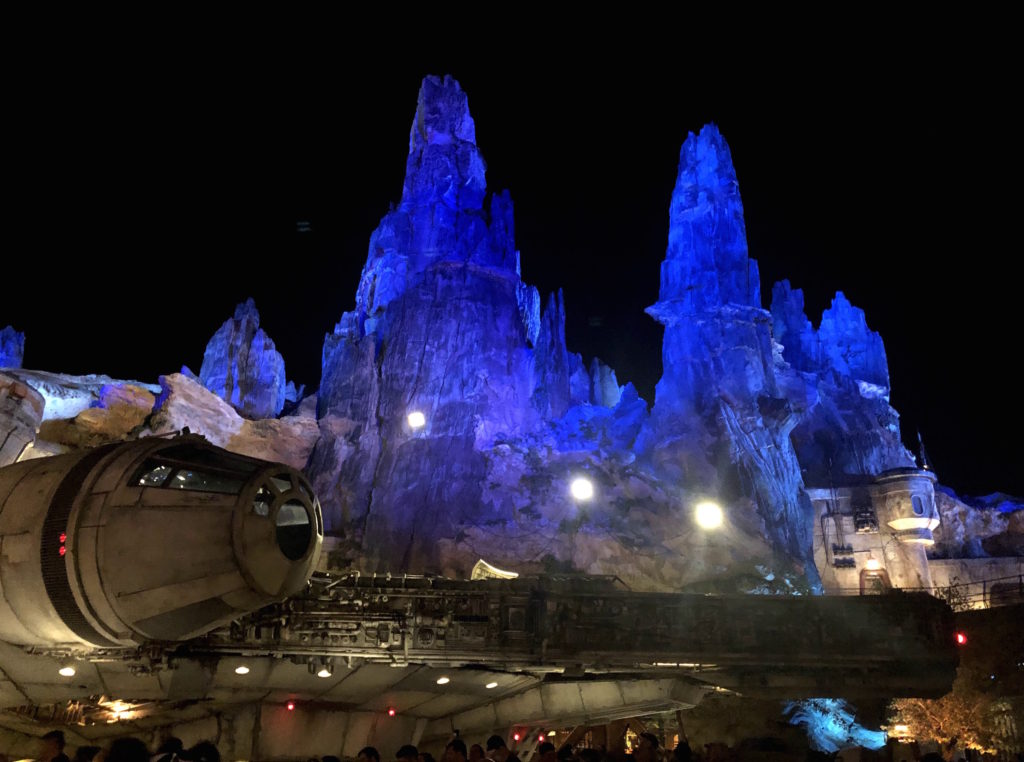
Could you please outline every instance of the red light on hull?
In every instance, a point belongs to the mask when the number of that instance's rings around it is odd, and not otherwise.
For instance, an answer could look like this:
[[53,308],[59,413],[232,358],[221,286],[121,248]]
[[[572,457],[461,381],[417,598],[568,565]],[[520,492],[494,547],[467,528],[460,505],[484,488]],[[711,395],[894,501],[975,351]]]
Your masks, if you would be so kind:
[[392,707],[387,708],[387,713],[389,717],[393,717],[396,716],[396,709]]
[[63,557],[66,553],[66,547],[62,545],[62,546],[59,547],[59,555]]
[[286,709],[289,711],[294,711],[295,707],[295,703],[293,701],[289,701],[286,705]]
[[517,742],[521,740],[521,737],[519,733],[514,733],[513,735],[513,739],[516,743]]
[[957,645],[962,646],[967,645],[968,639],[964,632],[958,631],[955,636],[956,641]]

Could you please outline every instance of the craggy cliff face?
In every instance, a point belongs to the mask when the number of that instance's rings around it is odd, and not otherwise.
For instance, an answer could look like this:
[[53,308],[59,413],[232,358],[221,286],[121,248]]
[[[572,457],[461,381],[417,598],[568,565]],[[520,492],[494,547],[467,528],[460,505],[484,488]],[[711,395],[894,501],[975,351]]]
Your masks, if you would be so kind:
[[[262,328],[253,302],[242,304],[211,340],[198,379],[185,371],[160,378],[160,387],[129,387],[109,379],[56,379],[14,369],[8,386],[26,383],[46,399],[39,439],[31,447],[35,456],[188,426],[224,447],[305,467],[321,499],[331,564],[373,571],[467,575],[478,559],[522,572],[567,571],[618,575],[636,589],[672,589],[701,584],[734,591],[819,584],[812,553],[813,510],[806,489],[861,483],[889,469],[914,465],[901,443],[897,413],[888,405],[888,368],[881,338],[868,328],[866,317],[839,292],[816,328],[804,313],[802,292],[785,281],[774,285],[770,310],[763,306],[757,263],[748,256],[740,188],[728,145],[714,124],[685,138],[671,201],[659,299],[647,312],[664,326],[663,376],[652,408],[596,358],[588,365],[565,345],[566,301],[561,291],[544,297],[521,279],[510,194],[489,191],[466,94],[452,78],[426,77],[415,109],[401,199],[373,232],[354,304],[323,342],[321,387],[314,398],[286,382],[284,360]],[[39,413],[11,391],[0,422],[6,429],[30,432]],[[710,498],[724,507],[725,525],[711,532],[695,525],[694,506]],[[573,498],[569,484],[584,476],[595,490],[591,499]],[[5,355],[19,360],[24,337],[5,331]]]

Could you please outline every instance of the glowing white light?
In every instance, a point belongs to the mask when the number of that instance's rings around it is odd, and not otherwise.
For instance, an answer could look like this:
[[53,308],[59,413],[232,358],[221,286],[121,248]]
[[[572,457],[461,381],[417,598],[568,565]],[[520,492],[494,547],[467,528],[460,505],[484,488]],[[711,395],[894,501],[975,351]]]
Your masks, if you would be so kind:
[[75,675],[76,671],[73,667],[69,666],[65,666],[58,670],[59,674],[64,677],[71,677]]
[[893,726],[893,731],[897,733],[909,733],[909,726],[905,724],[897,724]]
[[239,675],[245,675],[250,672],[250,668],[246,666],[240,666],[235,668],[235,673]]
[[879,560],[872,558],[868,558],[865,564],[866,570],[872,571],[876,571],[881,569],[881,564]]
[[435,681],[439,685],[445,685],[449,683],[450,682],[450,678],[446,676],[442,676]]
[[548,732],[548,737],[553,737],[557,735],[557,732],[553,730]]
[[498,682],[488,682],[485,687],[488,689],[492,689],[498,686]]
[[408,414],[407,419],[408,425],[414,430],[424,427],[426,422],[425,415],[419,411],[413,411]]
[[720,527],[723,522],[723,513],[721,508],[716,504],[709,501],[699,503],[696,507],[696,521],[703,529],[712,529]]
[[328,678],[332,676],[331,670],[326,667],[323,667],[317,673],[318,678]]
[[594,489],[592,482],[588,479],[583,477],[577,477],[570,483],[570,490],[574,499],[581,501],[589,500],[593,497]]

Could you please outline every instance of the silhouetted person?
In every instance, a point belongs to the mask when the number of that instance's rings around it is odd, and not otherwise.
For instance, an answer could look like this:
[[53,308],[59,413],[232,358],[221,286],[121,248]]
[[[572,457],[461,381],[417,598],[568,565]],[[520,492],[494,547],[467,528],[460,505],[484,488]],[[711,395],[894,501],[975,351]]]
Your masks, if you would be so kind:
[[64,755],[64,750],[66,743],[63,731],[55,730],[49,732],[42,736],[40,743],[40,753],[38,758],[38,762],[71,762],[65,753]]
[[190,748],[185,754],[186,759],[192,762],[220,762],[220,755],[218,749],[212,742],[207,741],[203,741]]
[[467,749],[465,744],[461,739],[457,738],[447,744],[444,758],[444,762],[468,762],[467,757]]
[[357,757],[357,762],[381,762],[379,752],[375,747],[367,746],[358,752]]
[[340,758],[336,756],[332,755],[326,755],[321,757],[321,762],[341,762]]
[[183,743],[179,738],[173,737],[169,737],[162,742],[155,753],[151,758],[151,762],[175,762],[182,754],[184,750]]
[[685,740],[680,740],[676,748],[673,753],[674,762],[692,762],[693,758],[693,753],[689,743]]
[[415,746],[407,744],[399,748],[396,754],[396,759],[399,762],[418,762],[419,753]]
[[538,745],[538,751],[540,762],[557,762],[557,757],[555,752],[555,748],[553,743],[546,741]]
[[478,744],[474,744],[469,747],[469,753],[468,758],[469,762],[481,762],[485,756],[483,747]]
[[487,757],[495,762],[519,762],[518,757],[509,750],[503,738],[498,735],[493,735],[487,739],[486,744]]
[[105,758],[105,762],[149,762],[149,752],[144,742],[137,738],[129,737],[127,738],[120,738],[113,741]]
[[92,762],[100,750],[100,747],[96,746],[81,746],[76,751],[74,762]]
[[420,752],[418,758],[418,762],[435,762],[435,760],[431,754],[427,752]]

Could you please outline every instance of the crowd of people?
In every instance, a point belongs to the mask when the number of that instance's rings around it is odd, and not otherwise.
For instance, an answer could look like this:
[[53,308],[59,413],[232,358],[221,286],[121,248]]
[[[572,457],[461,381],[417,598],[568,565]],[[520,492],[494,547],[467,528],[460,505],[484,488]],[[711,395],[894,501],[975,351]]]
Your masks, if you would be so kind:
[[[186,749],[180,739],[168,738],[151,752],[143,741],[132,737],[115,739],[106,749],[90,745],[78,747],[72,760],[65,752],[66,742],[63,732],[54,730],[41,737],[37,762],[220,762],[220,754],[215,744],[205,740]],[[469,746],[459,737],[449,741],[441,756],[440,762],[521,762],[500,735],[492,735],[484,745],[474,743]],[[543,742],[537,749],[533,762],[623,762],[619,756],[590,748],[574,748],[567,745],[557,750],[552,742]],[[688,762],[699,759],[684,741],[671,754],[662,750],[657,737],[650,733],[642,733],[631,757],[632,762]],[[396,752],[395,762],[438,762],[432,754],[407,743]],[[376,748],[368,746],[358,752],[357,762],[385,762]],[[339,756],[325,755],[307,762],[343,762]],[[9,762],[4,755],[0,753],[0,762]]]
[[[65,752],[65,737],[61,731],[51,731],[41,738],[37,762],[221,762],[220,754],[215,744],[205,740],[186,749],[180,738],[168,738],[152,751],[139,739],[130,737],[116,739],[105,749],[98,746],[80,746],[71,759]],[[529,762],[699,762],[741,762],[744,754],[723,744],[707,744],[698,752],[692,751],[685,738],[672,750],[663,748],[655,734],[644,732],[638,735],[630,754],[610,752],[600,749],[564,745],[558,748],[551,742],[540,743]],[[410,744],[402,745],[396,753],[394,762],[521,762],[519,757],[499,735],[491,735],[483,745],[474,743],[467,747],[465,741],[457,737],[447,743],[438,760],[430,753]],[[386,762],[375,747],[367,746],[359,751],[355,762]],[[836,755],[810,751],[806,760],[833,760]],[[344,762],[338,755],[325,755],[306,762]],[[920,757],[921,762],[932,759],[931,754]],[[0,762],[8,762],[7,758],[0,752]]]

